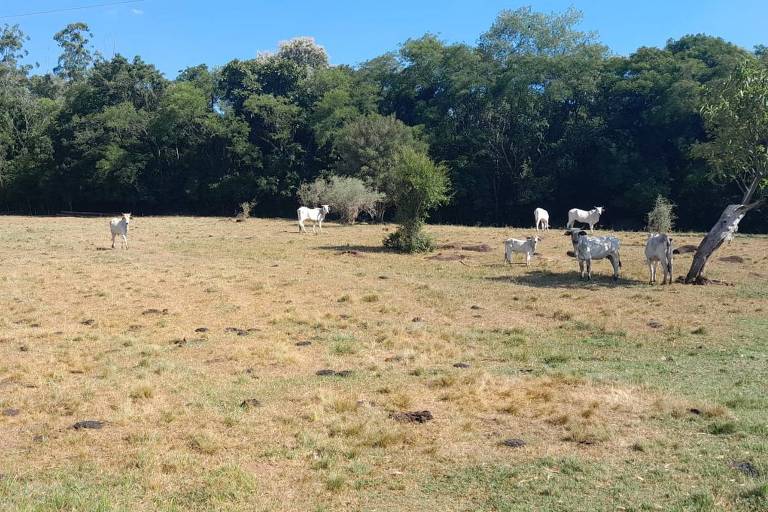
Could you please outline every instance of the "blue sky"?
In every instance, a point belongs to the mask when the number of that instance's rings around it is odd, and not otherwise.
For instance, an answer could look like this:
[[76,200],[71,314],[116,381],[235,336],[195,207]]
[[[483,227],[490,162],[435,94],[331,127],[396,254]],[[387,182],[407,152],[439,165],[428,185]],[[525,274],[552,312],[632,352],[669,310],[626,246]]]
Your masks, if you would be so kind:
[[278,41],[301,35],[312,36],[328,50],[332,64],[355,64],[397,48],[406,39],[431,32],[448,41],[474,43],[479,35],[488,28],[499,11],[527,5],[544,12],[561,11],[572,5],[585,13],[581,29],[597,31],[602,41],[618,54],[628,54],[641,46],[662,46],[667,39],[700,32],[719,36],[749,49],[760,43],[767,44],[768,0],[648,0],[536,1],[518,2],[487,0],[462,1],[450,0],[325,1],[297,0],[146,0],[135,3],[24,17],[4,17],[17,14],[106,3],[112,0],[0,0],[0,23],[18,24],[31,38],[27,45],[31,60],[41,63],[38,72],[50,70],[55,64],[59,51],[51,36],[70,22],[86,21],[92,29],[95,46],[107,57],[117,52],[127,56],[139,55],[172,78],[184,67],[201,63],[220,65],[234,58],[250,58],[260,51],[274,49]]

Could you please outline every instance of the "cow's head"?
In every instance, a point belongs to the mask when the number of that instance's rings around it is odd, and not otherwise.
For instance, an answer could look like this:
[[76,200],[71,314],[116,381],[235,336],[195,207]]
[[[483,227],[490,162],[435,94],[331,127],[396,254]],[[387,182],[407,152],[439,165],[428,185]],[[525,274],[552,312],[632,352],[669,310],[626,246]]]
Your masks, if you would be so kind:
[[585,230],[578,228],[571,228],[573,229],[566,230],[564,234],[571,237],[572,243],[575,246],[578,242],[580,236],[587,235],[587,233]]
[[542,241],[541,240],[541,238],[537,236],[528,236],[527,239],[528,241],[532,242],[532,247],[535,252],[538,242]]
[[126,222],[127,225],[130,221],[131,217],[131,213],[123,213],[122,215],[122,219]]
[[602,215],[604,213],[605,209],[605,207],[601,206],[595,206],[593,209],[597,211],[598,215]]
[[322,212],[327,215],[330,211],[330,206],[326,204],[325,205],[321,205],[322,209]]

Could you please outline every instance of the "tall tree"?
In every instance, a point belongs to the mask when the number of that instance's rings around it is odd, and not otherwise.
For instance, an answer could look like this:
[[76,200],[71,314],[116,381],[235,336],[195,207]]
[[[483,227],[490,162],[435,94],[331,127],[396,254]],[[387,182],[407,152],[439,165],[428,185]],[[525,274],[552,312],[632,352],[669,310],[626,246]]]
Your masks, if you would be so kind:
[[743,192],[741,202],[727,206],[716,223],[699,244],[690,269],[685,279],[686,283],[700,283],[708,258],[726,241],[731,240],[741,221],[749,211],[766,203],[763,194],[768,187],[768,68],[754,58],[744,61],[723,85],[714,89],[702,111],[710,140],[695,146],[695,154],[709,162],[713,170],[713,176],[717,179],[736,183]]
[[77,81],[82,80],[88,68],[94,61],[98,54],[94,55],[93,48],[89,45],[92,35],[87,24],[83,22],[70,23],[63,29],[54,35],[54,40],[58,43],[62,50],[58,60],[58,64],[54,69],[54,73],[68,80]]

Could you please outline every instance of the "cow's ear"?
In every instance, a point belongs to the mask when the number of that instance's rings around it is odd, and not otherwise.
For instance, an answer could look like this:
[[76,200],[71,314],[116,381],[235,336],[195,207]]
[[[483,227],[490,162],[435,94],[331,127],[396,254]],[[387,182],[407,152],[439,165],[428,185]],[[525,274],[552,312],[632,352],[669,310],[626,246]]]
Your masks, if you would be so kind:
[[571,236],[572,232],[570,231],[565,231],[564,234],[566,236]]

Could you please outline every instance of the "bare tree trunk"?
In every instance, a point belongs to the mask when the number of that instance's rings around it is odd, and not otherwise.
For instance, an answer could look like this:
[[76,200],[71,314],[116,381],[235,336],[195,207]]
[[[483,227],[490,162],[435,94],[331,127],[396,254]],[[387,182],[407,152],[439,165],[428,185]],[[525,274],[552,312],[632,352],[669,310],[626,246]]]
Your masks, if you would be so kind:
[[741,204],[728,205],[717,222],[710,230],[699,245],[693,259],[692,264],[685,279],[685,283],[690,284],[702,283],[702,275],[709,258],[723,243],[732,239],[740,222],[749,210],[753,209],[763,204],[762,200],[747,205],[759,186],[760,180],[756,179],[745,193]]

